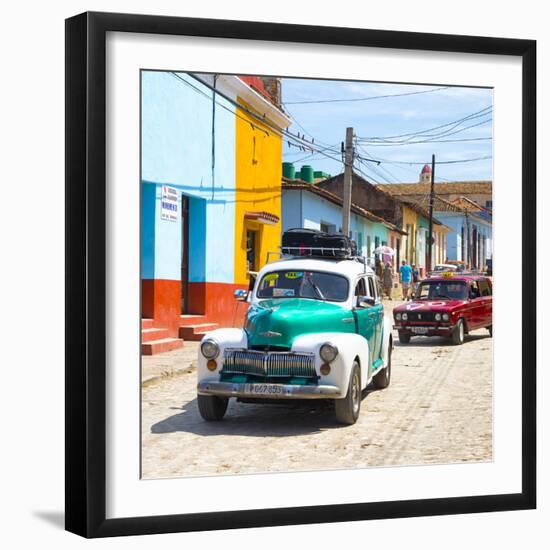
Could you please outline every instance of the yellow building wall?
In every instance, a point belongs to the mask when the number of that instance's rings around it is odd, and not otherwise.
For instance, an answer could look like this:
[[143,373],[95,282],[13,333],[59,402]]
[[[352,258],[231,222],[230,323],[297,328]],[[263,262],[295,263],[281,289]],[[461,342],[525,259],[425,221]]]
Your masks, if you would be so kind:
[[[236,169],[235,238],[234,275],[236,284],[246,284],[249,280],[247,269],[247,230],[256,231],[256,269],[260,269],[265,265],[268,252],[278,252],[281,238],[281,190],[282,168],[282,137],[239,107],[237,111],[236,130]],[[279,221],[275,226],[244,219],[247,211],[265,211],[278,216]],[[252,111],[252,108],[239,98],[239,103]],[[223,239],[223,234],[218,237]]]
[[435,246],[434,263],[446,263],[446,241],[447,227],[441,226],[434,224],[434,232]]
[[409,225],[409,236],[403,236],[403,239],[406,243],[402,251],[404,254],[401,258],[406,259],[409,264],[415,263],[415,253],[416,241],[415,243],[417,224],[417,215],[415,211],[404,205],[403,210],[403,225],[402,230],[407,231],[407,225]]

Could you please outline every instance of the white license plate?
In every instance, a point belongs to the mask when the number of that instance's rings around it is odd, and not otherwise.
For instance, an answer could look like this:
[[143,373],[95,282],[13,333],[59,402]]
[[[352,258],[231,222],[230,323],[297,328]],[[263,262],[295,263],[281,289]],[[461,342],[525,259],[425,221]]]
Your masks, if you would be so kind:
[[411,327],[412,332],[415,334],[427,334],[429,329],[426,327]]
[[283,395],[283,387],[271,384],[246,384],[245,388],[245,392],[256,395]]

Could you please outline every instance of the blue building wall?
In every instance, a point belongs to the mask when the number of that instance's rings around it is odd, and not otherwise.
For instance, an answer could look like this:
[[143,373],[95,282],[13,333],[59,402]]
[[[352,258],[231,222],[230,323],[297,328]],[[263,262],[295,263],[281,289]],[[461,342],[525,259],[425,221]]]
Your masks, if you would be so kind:
[[[462,256],[462,227],[464,227],[465,240],[467,237],[467,227],[465,215],[461,213],[438,212],[434,213],[437,219],[452,229],[452,231],[448,232],[446,238],[446,256],[449,261],[467,261]],[[480,235],[484,236],[486,240],[486,248],[482,262],[492,257],[492,225],[485,221],[473,216],[469,217],[470,232],[473,233],[473,228],[476,227]]]
[[[235,139],[236,134],[235,119],[230,103],[217,95],[215,113],[215,133],[212,126],[213,101],[211,90],[187,74],[179,73],[181,80],[166,72],[143,71],[141,75],[142,83],[142,191],[142,278],[180,280],[182,237],[181,210],[177,222],[160,219],[162,184],[177,188],[180,209],[182,193],[189,197],[189,282],[234,282],[234,233],[227,228],[233,228],[235,220],[235,188],[236,162]],[[213,169],[212,140],[215,135],[215,161]],[[218,104],[224,104],[228,110]]]

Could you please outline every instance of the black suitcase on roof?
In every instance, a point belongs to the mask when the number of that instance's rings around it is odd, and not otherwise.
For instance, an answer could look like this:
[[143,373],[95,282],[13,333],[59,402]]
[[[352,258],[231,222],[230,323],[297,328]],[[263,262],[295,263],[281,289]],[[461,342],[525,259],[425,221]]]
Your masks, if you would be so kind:
[[310,229],[296,228],[285,231],[282,236],[282,245],[281,250],[283,254],[315,256],[344,258],[357,255],[357,250],[356,243],[346,236],[342,234],[329,234],[321,231]]
[[[310,229],[294,228],[296,229],[290,229],[284,232],[282,236],[282,248],[296,249],[311,248],[316,246],[315,241],[317,236],[321,231]],[[294,253],[293,251],[288,253]]]
[[344,234],[331,234],[321,233],[317,238],[317,246],[323,249],[321,254],[326,257],[342,257],[357,256],[357,248],[356,243]]

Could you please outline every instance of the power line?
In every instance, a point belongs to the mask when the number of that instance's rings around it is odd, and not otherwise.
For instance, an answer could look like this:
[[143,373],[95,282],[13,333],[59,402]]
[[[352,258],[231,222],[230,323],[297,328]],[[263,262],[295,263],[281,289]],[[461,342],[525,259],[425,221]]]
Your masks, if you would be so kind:
[[[288,110],[287,105],[286,103],[282,102],[282,104],[286,109],[287,114],[289,115],[293,122],[295,124],[306,134],[310,136],[313,140],[316,137],[305,129],[303,125],[299,123],[293,114]],[[328,143],[322,141],[318,139],[317,138],[317,143],[321,144],[322,145],[328,146]]]
[[482,137],[478,138],[465,138],[461,139],[439,140],[423,140],[407,142],[399,143],[388,143],[366,142],[369,146],[373,146],[378,147],[382,146],[387,147],[409,145],[421,144],[430,143],[458,143],[478,141],[483,141],[492,140],[492,137]]
[[476,118],[488,115],[492,112],[492,104],[480,110],[460,118],[441,125],[422,130],[391,136],[383,136],[363,137],[365,138],[358,137],[359,141],[396,139],[404,137],[415,136],[450,126]]
[[314,100],[292,101],[287,101],[285,105],[310,104],[328,103],[339,102],[356,102],[387,98],[395,97],[399,97],[422,94],[434,92],[451,88],[448,86],[433,89],[396,94],[389,94],[356,98],[346,98],[328,99]]
[[[460,159],[444,161],[437,161],[436,165],[465,163],[477,161],[484,160],[492,159],[492,154],[487,156],[468,159]],[[402,164],[411,165],[422,165],[426,164],[426,161],[395,161],[397,160],[390,161],[389,159],[373,158],[368,159],[363,159],[373,161],[384,163]]]
[[371,181],[378,185],[381,183],[375,179],[372,175],[365,173],[362,169],[357,166],[353,167],[364,177],[369,181]]
[[[442,132],[434,134],[425,134],[421,135],[419,134],[410,137],[404,140],[393,141],[391,140],[361,140],[361,142],[366,142],[372,144],[399,145],[405,145],[417,143],[431,142],[433,138],[441,138],[450,136],[487,123],[492,121],[492,117],[491,117],[472,125],[460,128],[458,128],[462,123],[458,123]],[[421,138],[430,138],[428,139],[422,139],[414,141],[412,140],[416,137]],[[468,120],[472,120],[481,116],[486,116],[486,114],[473,117]]]
[[[423,135],[422,137],[433,138],[446,137],[460,133],[467,130],[493,121],[492,117],[491,117],[472,125],[457,129],[462,123],[456,125],[443,132],[438,133],[434,134],[427,134]],[[414,138],[409,138],[409,140],[404,141],[409,142]],[[479,117],[474,117],[471,119]],[[417,136],[418,137],[422,136]]]
[[[194,78],[203,85],[211,90],[215,94],[217,94],[235,107],[241,109],[255,119],[260,121],[263,126],[259,126],[249,120],[214,99],[215,103],[251,125],[254,128],[256,128],[268,135],[273,135],[263,127],[264,126],[269,128],[278,136],[282,134],[294,142],[310,150],[318,153],[337,162],[341,162],[341,160],[328,154],[322,150],[315,148],[313,144],[304,139],[294,135],[285,129],[273,125],[264,117],[247,108],[228,96],[224,94],[218,89],[190,74],[190,76]],[[211,101],[213,98],[183,78],[175,72],[170,72],[173,76],[199,93]]]

